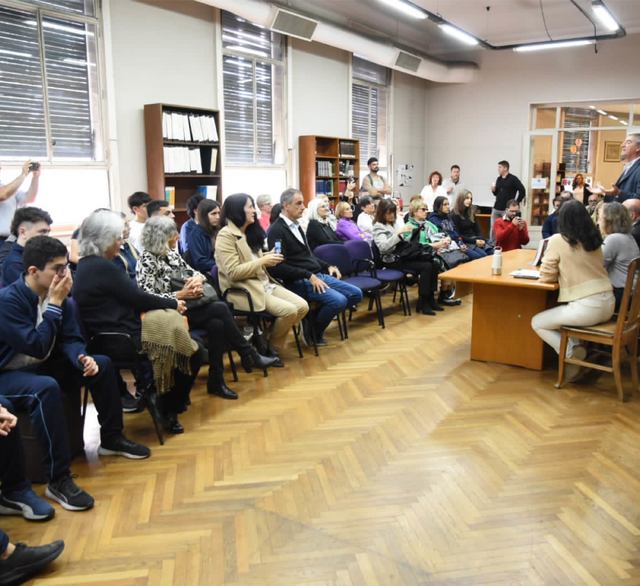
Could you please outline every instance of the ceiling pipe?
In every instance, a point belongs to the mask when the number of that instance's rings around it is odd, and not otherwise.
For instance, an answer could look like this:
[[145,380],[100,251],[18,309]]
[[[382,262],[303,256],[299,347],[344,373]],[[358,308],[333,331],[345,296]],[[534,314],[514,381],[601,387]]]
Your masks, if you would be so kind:
[[[454,64],[446,64],[421,55],[417,55],[422,61],[415,72],[396,66],[396,61],[400,52],[399,48],[334,25],[314,19],[319,22],[312,37],[313,41],[351,52],[362,58],[382,66],[431,81],[443,83],[468,83],[475,80],[479,68],[474,63]],[[270,3],[257,0],[197,0],[197,1],[228,11],[257,25],[270,28],[278,8]]]

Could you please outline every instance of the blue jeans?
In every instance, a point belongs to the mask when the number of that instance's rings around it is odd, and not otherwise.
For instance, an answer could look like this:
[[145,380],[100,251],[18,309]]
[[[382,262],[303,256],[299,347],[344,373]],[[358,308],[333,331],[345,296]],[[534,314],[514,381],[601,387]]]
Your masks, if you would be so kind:
[[468,256],[470,260],[474,260],[488,256],[487,255],[487,253],[481,248],[477,247],[473,248],[470,247],[465,251]]
[[320,307],[315,316],[314,321],[316,336],[320,338],[334,317],[343,311],[349,306],[357,305],[363,298],[362,290],[350,284],[337,279],[327,274],[317,273],[316,276],[330,287],[325,292],[321,293],[316,292],[308,279],[295,280],[291,285],[291,289],[306,300],[318,303]]

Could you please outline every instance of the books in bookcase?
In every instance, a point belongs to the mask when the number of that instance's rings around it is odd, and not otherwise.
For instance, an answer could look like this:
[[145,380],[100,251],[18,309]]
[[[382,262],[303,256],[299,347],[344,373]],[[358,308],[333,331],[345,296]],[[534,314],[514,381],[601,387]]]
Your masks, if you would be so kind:
[[165,189],[165,199],[169,204],[170,207],[175,207],[175,200],[176,190],[174,186],[166,186]]
[[326,195],[333,198],[333,183],[331,180],[317,179],[316,182],[316,196],[321,195]]
[[218,149],[210,147],[194,147],[196,148],[181,146],[163,146],[164,172],[168,174],[175,173],[192,173],[208,175],[217,168],[217,163]]
[[215,120],[213,116],[207,115],[187,114],[165,110],[162,114],[162,121],[163,139],[172,141],[199,142],[218,142],[219,138]]
[[207,199],[216,200],[218,185],[201,185],[196,188],[195,194],[201,195]]

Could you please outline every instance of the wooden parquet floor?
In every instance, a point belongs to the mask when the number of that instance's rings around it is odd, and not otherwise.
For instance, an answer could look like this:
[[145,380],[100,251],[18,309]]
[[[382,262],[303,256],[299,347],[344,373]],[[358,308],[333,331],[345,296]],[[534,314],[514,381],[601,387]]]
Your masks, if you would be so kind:
[[228,402],[205,395],[201,381],[193,396],[193,404],[182,420],[188,432],[157,446],[147,413],[125,417],[128,434],[155,447],[152,459],[141,462],[95,457],[96,429],[88,430],[89,460],[73,465],[81,484],[97,498],[95,510],[74,514],[58,509],[56,519],[46,524],[30,524],[18,518],[2,518],[3,527],[16,539],[38,544],[63,537],[67,550],[50,571],[31,583],[39,585],[214,585],[241,586],[557,584],[640,585],[640,397],[621,405],[607,377],[591,388],[569,385],[559,392],[552,387],[556,371],[537,372],[468,360],[471,305],[469,298],[461,308],[448,309],[436,318],[389,313],[384,331],[362,310],[352,324],[349,342],[339,342],[299,361],[290,350],[286,369],[272,371],[269,377],[241,374],[239,402]]

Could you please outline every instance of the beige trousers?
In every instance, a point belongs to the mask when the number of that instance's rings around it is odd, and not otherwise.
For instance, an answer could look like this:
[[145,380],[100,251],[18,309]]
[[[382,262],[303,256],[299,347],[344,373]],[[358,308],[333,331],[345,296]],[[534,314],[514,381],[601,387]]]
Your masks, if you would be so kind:
[[280,285],[276,285],[275,289],[271,294],[267,294],[265,299],[266,311],[277,317],[271,332],[270,343],[277,350],[281,349],[288,332],[292,327],[300,322],[309,311],[308,302],[301,297]]

